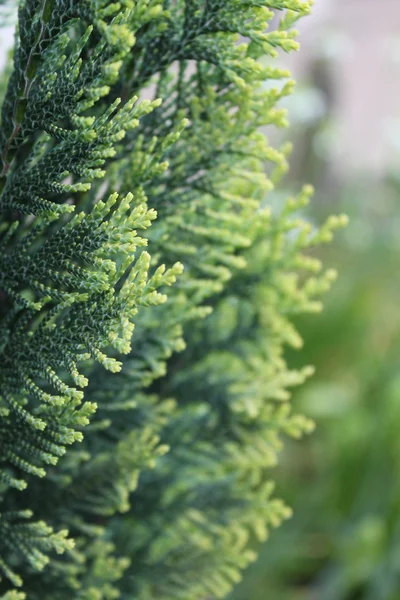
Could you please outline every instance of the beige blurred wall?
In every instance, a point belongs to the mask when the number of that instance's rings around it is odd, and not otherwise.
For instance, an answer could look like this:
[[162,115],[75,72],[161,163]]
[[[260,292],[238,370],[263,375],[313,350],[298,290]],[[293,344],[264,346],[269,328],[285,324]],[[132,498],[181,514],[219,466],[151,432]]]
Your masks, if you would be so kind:
[[7,53],[12,46],[13,42],[14,30],[14,26],[4,26],[0,28],[0,70],[3,69],[6,59]]
[[[398,130],[396,120],[400,120],[400,0],[315,0],[314,12],[300,24],[302,50],[292,60],[295,77],[300,81],[307,76],[311,62],[321,57],[327,65],[333,89],[333,114],[338,124],[332,163],[333,170],[341,173],[351,171],[362,172],[366,170],[377,176],[382,175],[388,164],[393,166],[400,163],[400,125]],[[394,149],[396,142],[399,146],[399,154]]]

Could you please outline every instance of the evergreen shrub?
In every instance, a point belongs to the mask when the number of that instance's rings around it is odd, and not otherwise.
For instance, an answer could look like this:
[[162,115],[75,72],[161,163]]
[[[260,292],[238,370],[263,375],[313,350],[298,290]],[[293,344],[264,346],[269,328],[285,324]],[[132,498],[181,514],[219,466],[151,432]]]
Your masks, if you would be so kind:
[[268,194],[287,168],[288,148],[272,149],[259,129],[286,126],[285,113],[276,104],[293,89],[288,72],[270,65],[277,52],[297,49],[293,24],[311,8],[307,0],[21,0],[13,59],[3,75],[0,144],[1,255],[0,364],[0,592],[2,600],[109,600],[116,598],[143,600],[206,600],[224,597],[254,557],[255,540],[265,540],[269,529],[290,515],[290,510],[274,496],[268,470],[276,463],[284,435],[297,437],[313,428],[310,420],[291,412],[289,390],[311,374],[312,368],[290,369],[284,358],[285,346],[301,347],[301,340],[291,321],[294,314],[321,310],[320,297],[335,276],[308,252],[314,245],[331,240],[333,230],[346,220],[333,216],[318,230],[297,215],[312,193],[308,187],[275,212],[268,207]]

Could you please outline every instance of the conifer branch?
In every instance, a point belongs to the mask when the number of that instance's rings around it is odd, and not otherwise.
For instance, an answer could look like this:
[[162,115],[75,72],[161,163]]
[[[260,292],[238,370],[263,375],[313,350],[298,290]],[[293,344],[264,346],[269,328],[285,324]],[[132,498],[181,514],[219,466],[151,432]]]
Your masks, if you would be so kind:
[[[307,252],[316,244],[328,242],[346,218],[331,218],[318,230],[296,216],[311,196],[309,187],[274,215],[264,208],[266,198],[287,168],[288,148],[272,149],[258,129],[263,126],[286,127],[287,121],[277,103],[293,89],[288,73],[257,60],[297,49],[293,24],[311,8],[306,0],[148,0],[112,2],[105,0],[25,0],[19,12],[19,40],[3,105],[0,141],[2,161],[0,286],[8,301],[1,313],[0,484],[0,592],[5,600],[23,599],[12,587],[22,582],[30,600],[116,598],[201,600],[224,597],[255,556],[248,542],[266,539],[269,529],[290,516],[290,510],[274,496],[268,470],[275,465],[285,436],[299,437],[312,429],[312,422],[290,410],[290,390],[312,374],[311,367],[293,371],[284,360],[285,346],[299,347],[302,341],[291,320],[295,314],[321,310],[320,298],[335,277]],[[267,29],[275,9],[282,19],[276,30]]]

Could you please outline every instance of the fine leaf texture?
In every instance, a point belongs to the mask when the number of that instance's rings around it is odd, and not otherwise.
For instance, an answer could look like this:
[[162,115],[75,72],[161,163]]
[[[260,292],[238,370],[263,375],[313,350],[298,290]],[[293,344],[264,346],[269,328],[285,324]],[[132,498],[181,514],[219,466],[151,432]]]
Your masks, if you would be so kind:
[[271,63],[278,52],[298,49],[292,25],[311,8],[306,0],[147,0],[112,2],[105,0],[26,0],[20,3],[13,63],[4,74],[0,137],[0,290],[0,394],[0,592],[2,600],[106,600],[115,598],[145,600],[206,600],[225,597],[255,554],[254,545],[291,513],[274,495],[269,469],[276,464],[284,435],[299,437],[313,428],[308,419],[292,413],[289,390],[313,373],[310,367],[293,372],[284,360],[284,347],[302,345],[291,319],[296,313],[320,311],[320,298],[334,278],[308,250],[331,239],[333,230],[345,223],[344,217],[332,217],[318,230],[297,216],[312,195],[309,187],[275,211],[268,209],[268,196],[287,168],[288,148],[272,149],[259,129],[286,126],[285,113],[277,104],[293,87],[288,74]]

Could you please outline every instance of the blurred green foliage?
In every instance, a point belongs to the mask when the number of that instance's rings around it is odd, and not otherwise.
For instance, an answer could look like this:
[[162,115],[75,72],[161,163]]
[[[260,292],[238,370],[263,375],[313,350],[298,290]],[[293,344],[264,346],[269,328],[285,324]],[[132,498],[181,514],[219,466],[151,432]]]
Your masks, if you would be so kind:
[[317,431],[300,445],[288,445],[277,474],[279,491],[294,509],[294,517],[279,531],[274,532],[257,562],[247,573],[231,600],[400,600],[400,313],[399,308],[400,288],[399,185],[393,178],[380,184],[370,182],[349,186],[342,194],[342,206],[351,214],[351,223],[346,233],[339,236],[324,260],[338,267],[340,277],[329,296],[324,313],[317,318],[304,318],[298,325],[305,340],[305,349],[297,356],[291,356],[290,361],[316,364],[317,374],[293,399],[296,409],[317,421]]
[[308,81],[294,96],[288,106],[297,140],[292,161],[291,186],[306,179],[316,185],[317,193],[310,217],[319,222],[329,212],[340,210],[350,215],[350,225],[324,253],[323,261],[339,270],[339,279],[326,299],[324,312],[316,318],[303,318],[297,324],[305,342],[304,350],[289,356],[292,364],[315,364],[317,374],[293,397],[295,409],[314,419],[317,425],[316,431],[299,445],[288,444],[277,471],[278,493],[286,498],[294,510],[294,517],[280,529],[272,533],[258,560],[246,573],[243,581],[229,600],[400,600],[400,212],[400,174],[389,174],[385,181],[372,180],[367,173],[362,180],[355,181],[352,174],[341,180],[331,169],[331,154],[340,144],[334,118],[334,90],[329,77],[331,64],[322,59],[323,50],[309,66]]

